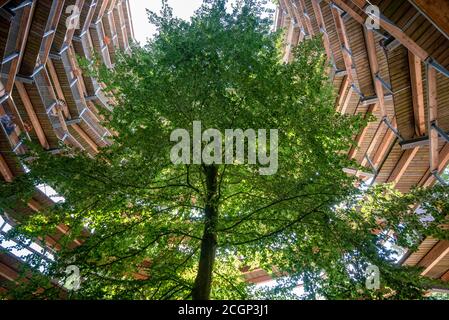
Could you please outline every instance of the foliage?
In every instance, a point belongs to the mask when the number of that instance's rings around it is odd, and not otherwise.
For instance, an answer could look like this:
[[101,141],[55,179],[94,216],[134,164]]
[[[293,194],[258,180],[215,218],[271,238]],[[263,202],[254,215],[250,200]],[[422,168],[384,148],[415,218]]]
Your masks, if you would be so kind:
[[[447,189],[417,190],[404,195],[385,185],[363,192],[354,186],[355,179],[344,174],[343,168],[356,166],[345,155],[352,143],[352,138],[365,123],[359,117],[345,116],[334,111],[334,92],[325,72],[327,65],[319,39],[305,41],[295,49],[295,58],[289,65],[281,62],[280,33],[270,33],[271,21],[262,17],[262,1],[242,0],[229,14],[224,0],[207,0],[189,22],[174,18],[165,0],[160,15],[150,13],[150,21],[158,27],[158,35],[143,47],[134,47],[130,56],[122,54],[112,71],[99,64],[90,70],[105,86],[116,102],[113,112],[103,111],[108,120],[106,126],[116,133],[111,146],[104,149],[95,157],[69,149],[56,156],[31,147],[30,172],[19,177],[14,183],[1,185],[0,207],[9,212],[28,200],[35,184],[47,183],[65,197],[65,201],[23,220],[16,232],[36,239],[52,233],[62,223],[71,229],[60,241],[61,245],[54,262],[45,273],[50,278],[63,278],[66,265],[75,265],[80,268],[83,280],[80,291],[68,293],[72,299],[183,299],[195,298],[246,299],[260,296],[242,277],[242,269],[262,268],[275,276],[287,275],[274,289],[264,293],[264,298],[295,298],[290,291],[300,282],[304,283],[306,299],[420,298],[423,290],[430,286],[430,281],[419,277],[419,270],[397,266],[385,244],[388,240],[407,247],[415,247],[422,235],[432,233],[442,235],[438,225],[444,221],[448,208]],[[203,128],[216,128],[222,132],[230,128],[279,129],[279,170],[274,176],[259,175],[257,165],[174,165],[170,160],[170,133],[179,127],[191,131],[194,120],[202,121]],[[52,298],[55,288],[38,276],[8,294],[17,298]],[[372,263],[381,269],[381,290],[371,291],[365,288],[365,269]],[[425,225],[412,213],[411,205],[423,202],[435,220]]]

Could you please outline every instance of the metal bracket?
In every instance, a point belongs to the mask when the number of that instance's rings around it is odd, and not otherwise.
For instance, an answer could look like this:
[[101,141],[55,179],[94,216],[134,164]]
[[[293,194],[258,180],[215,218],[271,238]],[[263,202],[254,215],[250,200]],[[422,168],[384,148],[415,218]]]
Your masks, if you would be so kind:
[[404,141],[403,137],[402,137],[397,129],[393,127],[393,126],[387,116],[385,116],[382,120],[387,126],[395,135],[399,140],[401,142],[403,142]]

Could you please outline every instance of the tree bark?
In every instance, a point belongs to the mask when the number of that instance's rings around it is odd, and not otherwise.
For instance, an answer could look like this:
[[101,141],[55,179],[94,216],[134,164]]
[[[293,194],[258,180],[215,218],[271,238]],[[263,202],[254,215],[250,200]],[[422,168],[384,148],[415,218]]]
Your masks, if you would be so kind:
[[207,194],[205,209],[205,215],[204,230],[201,244],[201,248],[198,271],[192,291],[192,300],[209,300],[210,296],[212,279],[212,275],[217,246],[217,233],[216,233],[218,217],[217,198],[217,175],[218,171],[217,167],[212,165],[213,166],[205,166]]

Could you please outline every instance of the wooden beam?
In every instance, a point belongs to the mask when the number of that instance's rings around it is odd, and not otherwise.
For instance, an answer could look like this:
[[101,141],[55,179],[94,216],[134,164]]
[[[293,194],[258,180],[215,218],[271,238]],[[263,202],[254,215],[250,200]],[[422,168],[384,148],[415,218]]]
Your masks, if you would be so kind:
[[292,20],[290,20],[290,25],[288,28],[286,39],[285,51],[283,59],[284,62],[287,63],[291,61],[292,53],[292,49],[293,45],[292,45],[294,33],[294,24]]
[[0,276],[10,281],[14,281],[18,278],[19,274],[13,269],[9,267],[9,266],[5,264],[0,262]]
[[41,204],[37,201],[33,199],[30,199],[27,204],[32,210],[36,212],[40,212],[42,209],[42,208]]
[[30,100],[27,92],[24,86],[21,82],[16,81],[16,87],[20,97],[22,101],[29,118],[33,126],[37,136],[40,143],[44,149],[50,149],[49,144],[46,137],[38,118],[35,112],[32,104]]
[[[449,143],[446,143],[439,153],[439,158],[440,164],[439,162],[438,172],[440,173],[444,171],[446,167],[449,163]],[[429,168],[423,176],[418,185],[424,187],[428,187],[434,183],[436,179],[435,178],[431,173]]]
[[432,172],[438,170],[439,160],[438,146],[439,142],[439,136],[437,131],[431,128],[431,124],[433,123],[437,124],[438,105],[437,104],[437,76],[436,71],[432,66],[427,66],[427,89],[428,109],[428,113],[429,125],[428,123],[430,150],[430,171]]
[[[357,136],[355,140],[357,146],[353,146],[350,150],[348,155],[349,159],[353,159],[357,153],[358,149],[359,151],[368,131],[369,124],[367,124]],[[371,114],[375,108],[377,104],[373,104],[369,105],[368,109],[365,115],[365,118]]]
[[356,169],[350,168],[344,168],[343,171],[349,175],[353,175],[359,178],[368,178],[366,179],[373,178],[374,176],[374,174],[369,172],[364,172]]
[[427,17],[429,21],[433,23],[446,37],[449,37],[449,2],[445,1],[433,0],[409,0],[421,13]]
[[352,58],[349,53],[350,49],[349,41],[347,35],[345,26],[339,10],[333,7],[331,9],[334,19],[336,27],[337,33],[342,49],[343,58],[348,78],[351,84],[355,83],[352,75],[353,63]]
[[383,123],[384,122],[380,122],[376,131],[371,141],[363,159],[361,163],[362,166],[366,166],[368,164],[368,160],[367,157],[371,158],[373,152],[376,146],[380,139],[384,134],[386,130],[388,130]]
[[296,20],[296,24],[297,23],[303,27],[304,27],[303,19],[303,15],[299,12],[297,7],[294,6],[291,0],[281,0],[281,2],[283,2],[285,7],[288,12],[289,15],[292,20]]
[[426,131],[425,127],[424,96],[423,84],[421,64],[421,60],[415,55],[410,51],[408,51],[409,66],[410,72],[411,85],[413,102],[414,117],[415,127],[415,133],[418,137],[424,135]]
[[15,39],[15,50],[19,52],[19,56],[11,62],[10,71],[10,75],[7,80],[5,88],[8,93],[11,93],[14,85],[15,77],[18,72],[19,67],[23,57],[23,53],[27,42],[27,38],[29,33],[34,10],[36,2],[34,0],[31,4],[24,7],[21,12],[19,25],[18,32]]
[[[343,102],[341,106],[340,113],[345,114],[349,105],[349,103],[352,97],[353,90],[352,86],[350,86],[347,94],[344,101]],[[348,76],[348,82],[350,81]]]
[[345,75],[342,80],[338,94],[337,98],[336,107],[337,112],[339,112],[341,109],[345,98],[345,94],[350,84],[348,77]]
[[314,37],[314,32],[310,17],[308,13],[307,14],[306,6],[304,0],[297,0],[296,3],[300,12],[301,16],[305,19],[302,20],[305,22],[305,25],[310,36]]
[[61,16],[65,1],[54,1],[52,5],[53,16],[50,17],[50,23],[47,30],[45,30],[45,33],[52,32],[52,33],[45,37],[42,44],[39,56],[40,60],[40,63],[45,64],[48,58],[55,34],[56,34],[56,29],[58,25],[59,20]]
[[73,124],[72,127],[81,137],[94,151],[96,153],[98,153],[99,152],[97,144],[93,141],[87,133],[77,124]]
[[[384,140],[382,142],[376,151],[372,159],[373,165],[377,167],[384,158],[391,145],[394,141],[396,137],[393,132],[393,131],[387,128],[387,130],[382,140]],[[392,123],[392,124],[396,128],[397,124],[396,118],[393,118]],[[380,125],[384,126],[384,123]]]
[[323,37],[323,44],[329,61],[334,61],[333,53],[332,52],[329,38],[324,21],[320,5],[318,1],[319,0],[311,0],[314,12],[318,25],[318,26],[322,33]]
[[375,40],[373,31],[363,28],[364,32],[365,40],[365,44],[367,51],[372,79],[377,97],[379,101],[378,104],[382,117],[387,116],[385,105],[384,92],[382,84],[380,80],[376,76],[379,72],[379,66],[377,56]]
[[[430,55],[413,40],[409,37],[399,28],[386,19],[382,15],[380,18],[380,26],[403,45],[412,52],[420,59],[424,62]],[[365,23],[367,15],[365,13],[361,14],[358,13],[354,10],[343,0],[325,0],[328,2],[333,2],[336,4],[358,22],[361,24]],[[360,4],[363,3],[363,6],[359,5],[360,7],[364,7],[369,3],[365,0],[359,0]]]
[[414,158],[419,150],[419,148],[415,148],[413,149],[409,149],[405,151],[404,151],[395,167],[387,181],[389,184],[389,182],[398,183],[401,178],[404,174]]
[[449,282],[449,270],[447,271],[440,277],[441,279],[442,280],[448,282]]
[[[56,70],[53,63],[50,58],[47,61],[47,69],[50,76],[52,80],[53,86],[57,95],[58,99],[65,101],[65,99],[62,88],[60,84],[59,79],[57,75]],[[62,107],[65,118],[70,119],[71,119],[71,116],[68,108],[67,105],[62,106]]]
[[355,20],[360,24],[364,24],[366,20],[362,15],[358,13],[343,1],[341,0],[325,0],[330,4],[335,3],[337,6],[347,13]]
[[100,5],[97,4],[93,18],[93,23],[97,23],[103,16],[105,11],[107,8],[109,4],[109,0],[102,0]]
[[419,260],[418,266],[424,267],[425,269],[426,270],[422,271],[421,275],[427,275],[449,252],[449,241],[447,240],[441,240],[422,258],[420,262]]
[[14,177],[14,176],[9,167],[6,161],[2,155],[0,153],[0,172],[6,182],[12,182]]

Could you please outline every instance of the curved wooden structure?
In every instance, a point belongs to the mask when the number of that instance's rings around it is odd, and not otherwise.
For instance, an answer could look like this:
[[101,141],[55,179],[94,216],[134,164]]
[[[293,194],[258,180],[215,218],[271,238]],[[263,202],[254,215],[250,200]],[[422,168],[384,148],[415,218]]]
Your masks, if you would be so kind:
[[[280,0],[276,18],[277,28],[286,28],[285,55],[287,62],[293,45],[304,39],[321,33],[328,59],[332,66],[331,76],[337,94],[336,109],[341,113],[366,115],[370,112],[377,118],[355,137],[357,145],[348,151],[348,156],[365,167],[364,172],[371,173],[376,183],[393,182],[401,192],[406,192],[414,186],[427,186],[437,183],[446,183],[441,177],[449,162],[449,91],[449,6],[445,3],[426,0]],[[418,265],[424,267],[424,275],[449,281],[449,247],[448,242],[425,238],[418,251],[405,257],[402,262],[407,265]],[[348,169],[347,173],[360,174],[357,170]],[[290,31],[298,28],[299,33]],[[374,22],[378,28],[372,28]]]
[[[25,170],[16,156],[24,153],[23,139],[30,139],[36,141],[48,152],[58,152],[61,143],[70,145],[95,155],[101,147],[108,145],[111,133],[102,126],[98,113],[98,107],[111,108],[112,104],[101,91],[101,84],[94,79],[83,74],[76,59],[77,55],[91,60],[95,50],[108,67],[113,67],[114,58],[118,50],[127,52],[134,36],[128,0],[11,0],[0,2],[0,179],[10,182]],[[18,224],[21,218],[52,204],[52,200],[37,188],[36,193],[25,208],[19,208],[4,215],[10,225]],[[17,275],[19,260],[9,254],[0,254],[0,291],[2,282],[14,280]],[[67,231],[67,227],[61,225],[54,233],[39,241],[51,250],[58,250],[58,239]],[[75,241],[73,245],[79,245],[80,241]]]

